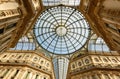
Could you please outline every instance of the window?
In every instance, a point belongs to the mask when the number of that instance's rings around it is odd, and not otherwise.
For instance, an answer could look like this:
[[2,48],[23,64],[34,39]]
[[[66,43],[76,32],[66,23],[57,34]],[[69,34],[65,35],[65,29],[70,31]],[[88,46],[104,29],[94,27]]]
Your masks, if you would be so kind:
[[46,79],[46,77],[43,78]]
[[2,41],[2,44],[7,43],[5,42],[10,41],[11,37],[8,38]]
[[76,6],[78,6],[80,4],[80,0],[42,0],[44,6],[53,6],[62,4],[63,5]]
[[78,62],[78,66],[81,66],[83,64],[80,62]]
[[8,55],[4,55],[3,58],[4,58]]
[[19,59],[23,56],[21,55],[16,58]]
[[38,76],[37,74],[35,79],[38,79],[39,74]]
[[11,69],[7,69],[4,73],[3,77],[6,76],[6,75],[9,71]]
[[49,63],[47,63],[46,66],[49,67]]
[[38,59],[39,58],[35,57],[34,56],[33,61],[37,61]]
[[75,65],[73,63],[72,68],[75,68]]
[[4,12],[2,11],[0,11],[0,17],[6,16]]
[[112,59],[113,62],[116,63],[117,63],[117,60],[116,59]]
[[19,71],[20,70],[17,70],[12,78],[13,79],[15,78]]
[[30,73],[31,72],[28,72],[25,79],[27,79],[29,77]]
[[25,58],[26,59],[30,57],[30,55],[26,55]]
[[42,60],[41,63],[42,64],[45,62]]
[[89,25],[82,13],[73,8],[69,7],[62,6],[58,6],[56,7],[50,8],[43,12],[38,18],[38,19],[35,24],[34,30],[34,34],[36,38],[37,41],[41,47],[50,52],[54,54],[70,54],[78,50],[82,49],[88,40],[90,33]]
[[98,62],[99,62],[99,59],[98,58],[94,58],[95,61]]
[[6,28],[6,30],[8,30],[16,26],[17,23],[15,23],[8,25]]
[[0,30],[0,34],[3,34],[4,30],[4,28],[1,28]]
[[109,48],[105,42],[102,38],[96,36],[96,35],[95,33],[92,37],[92,39],[90,39],[88,46],[88,50],[91,51],[95,51],[96,53],[99,52],[107,52],[105,53],[111,52]]
[[32,38],[27,38],[29,37],[25,36],[23,37],[19,40],[17,44],[14,48],[9,48],[12,50],[35,50],[35,44]]
[[109,61],[105,58],[103,58],[104,63],[105,62],[107,62]]
[[106,23],[106,26],[111,29],[115,31],[117,31],[117,29],[115,25]]
[[40,69],[43,67],[39,66],[39,70]]
[[87,64],[91,63],[89,61],[89,59],[85,59],[85,63]]

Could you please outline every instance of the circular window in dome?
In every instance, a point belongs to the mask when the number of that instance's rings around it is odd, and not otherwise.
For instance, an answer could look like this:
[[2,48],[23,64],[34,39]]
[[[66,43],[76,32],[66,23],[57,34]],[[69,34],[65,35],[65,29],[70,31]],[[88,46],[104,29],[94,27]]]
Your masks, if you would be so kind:
[[89,25],[87,21],[86,21],[84,16],[77,10],[73,8],[69,7],[62,6],[58,6],[56,7],[50,8],[43,12],[38,18],[35,25],[34,29],[34,33],[37,40],[37,41],[41,47],[50,52],[56,54],[69,54],[74,52],[82,48],[87,41],[90,33]]

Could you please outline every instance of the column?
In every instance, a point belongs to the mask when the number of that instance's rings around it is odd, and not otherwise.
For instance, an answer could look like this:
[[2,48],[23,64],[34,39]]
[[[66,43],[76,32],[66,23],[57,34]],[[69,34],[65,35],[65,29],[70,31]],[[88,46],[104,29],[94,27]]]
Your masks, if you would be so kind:
[[2,73],[1,72],[0,77],[2,77],[3,79],[3,77],[8,70],[9,69],[4,69]]
[[100,79],[100,74],[96,74],[96,78],[99,79]]
[[41,79],[39,74],[36,78],[37,79]]
[[24,79],[26,77],[27,73],[27,72],[28,71],[20,70],[16,76],[15,79]]
[[10,79],[15,76],[17,69],[14,69],[11,74],[10,74],[8,78],[5,79],[9,79],[10,77]]
[[37,75],[34,73],[33,72],[32,79],[36,79]]
[[28,75],[28,71],[24,70],[26,71],[22,71],[22,72],[19,76],[18,78],[22,79],[26,79],[27,75]]
[[32,79],[32,73],[30,72],[28,72],[26,78],[24,79]]
[[43,79],[43,75],[42,76],[41,74],[40,79]]
[[0,73],[4,72],[3,71],[3,69],[0,69]]
[[14,79],[20,79],[19,76],[22,72],[22,70],[19,70],[18,75],[17,73]]
[[13,69],[10,69],[6,74],[3,79],[10,79],[9,75],[12,73]]
[[104,75],[102,73],[100,77],[102,78],[100,79],[105,79]]
[[12,79],[14,79],[18,73],[20,71],[16,69],[15,70],[15,71],[11,76]]

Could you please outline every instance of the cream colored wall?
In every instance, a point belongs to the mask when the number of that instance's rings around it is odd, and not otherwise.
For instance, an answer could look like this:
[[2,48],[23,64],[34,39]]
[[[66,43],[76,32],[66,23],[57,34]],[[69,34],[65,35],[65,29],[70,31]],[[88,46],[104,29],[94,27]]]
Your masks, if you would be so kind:
[[[116,56],[112,55],[114,56],[99,55],[100,56],[94,55],[88,55],[90,56],[86,56],[77,60],[71,62],[70,65],[70,71],[72,72],[76,70],[79,70],[80,68],[84,68],[83,69],[88,67],[89,69],[90,64],[92,66],[93,65],[97,67],[101,67],[106,68],[107,66],[111,66],[111,68],[116,68],[118,66],[119,68],[120,63],[119,58],[120,60],[120,56]],[[81,66],[79,66],[79,64],[77,63],[81,62]],[[75,66],[73,69],[73,64]]]
[[120,1],[118,0],[106,0],[103,2],[103,6],[106,8],[111,9],[119,9],[120,11]]
[[34,67],[39,68],[39,69],[48,73],[52,73],[52,65],[51,61],[48,60],[44,58],[39,56],[39,55],[32,53],[14,53],[16,52],[12,53],[6,52],[0,55],[0,60],[2,64],[2,62],[5,63],[14,63],[23,64],[27,64]]
[[0,71],[1,75],[0,73],[0,78],[5,79],[50,79],[50,76],[44,73],[36,71],[36,70],[30,68],[18,66],[13,66],[15,67],[11,66],[0,66]]
[[120,40],[119,42],[120,36],[120,0],[81,0],[81,3],[79,7],[81,12],[84,14],[89,23],[92,30],[99,36],[104,40],[110,49],[111,50],[115,51],[119,51],[120,49]]
[[[46,57],[45,56],[35,52],[36,51],[32,52],[34,51],[18,51],[20,52],[16,51],[9,51],[7,52],[1,53],[0,56],[0,72],[3,72],[0,75],[1,78],[4,79],[11,79],[11,77],[14,77],[14,79],[54,79],[54,73],[53,69],[52,60]],[[38,74],[38,78],[36,78],[37,76]],[[18,70],[19,72],[16,71]]]
[[17,9],[19,7],[18,3],[13,1],[14,2],[4,2],[0,3],[0,10],[4,10]]
[[71,79],[120,79],[120,76],[119,71],[110,71],[100,70],[96,70],[94,71],[90,71],[85,73],[72,76]]
[[[0,27],[1,25],[0,30],[0,52],[2,52],[6,50],[11,47],[14,47],[18,41],[22,36],[23,35],[24,35],[32,28],[34,23],[36,19],[36,17],[38,17],[41,10],[41,6],[40,2],[42,1],[38,0],[24,0],[26,1],[22,0],[0,0]],[[9,30],[5,29],[8,27],[13,25],[11,24],[13,24],[16,23],[14,26],[15,27],[10,27],[10,29]],[[4,37],[5,37],[7,36],[10,37],[5,39]]]
[[20,17],[19,17],[21,14],[19,9],[18,8],[20,7],[18,3],[17,4],[16,0],[0,0],[0,30],[3,29],[2,31],[4,31],[0,33],[0,40],[1,38],[0,43],[0,52],[4,51],[9,48],[9,44],[10,44],[12,38],[16,28],[17,22],[19,21]]

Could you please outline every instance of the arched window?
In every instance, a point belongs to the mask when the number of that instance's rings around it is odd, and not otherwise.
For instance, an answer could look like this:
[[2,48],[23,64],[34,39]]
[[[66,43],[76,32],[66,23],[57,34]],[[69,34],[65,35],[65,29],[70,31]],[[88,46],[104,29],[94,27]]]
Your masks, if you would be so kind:
[[20,39],[15,47],[10,49],[11,50],[35,50],[35,43],[32,41],[34,40],[29,38],[25,36]]
[[78,62],[78,66],[81,66],[82,64],[82,62]]
[[96,36],[96,34],[94,34],[89,41],[88,46],[88,51],[99,52],[111,52],[109,48],[102,38]]

